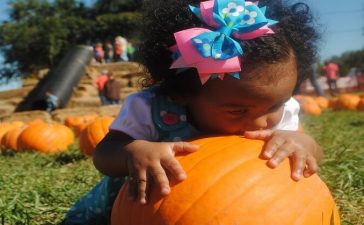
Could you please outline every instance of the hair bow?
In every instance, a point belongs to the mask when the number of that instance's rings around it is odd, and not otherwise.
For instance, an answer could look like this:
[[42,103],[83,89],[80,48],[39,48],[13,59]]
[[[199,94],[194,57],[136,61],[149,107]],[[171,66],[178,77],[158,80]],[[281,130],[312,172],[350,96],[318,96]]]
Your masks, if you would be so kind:
[[241,55],[243,55],[243,50],[237,40],[247,40],[274,33],[269,27],[278,22],[265,18],[266,7],[259,8],[256,3],[240,0],[212,0],[200,2],[200,8],[189,6],[191,11],[206,24],[212,29],[198,28],[192,28],[173,33],[177,44],[170,48],[176,58],[170,67],[171,69],[192,67],[197,68],[202,85],[211,77],[218,77],[223,80],[225,74],[228,73],[239,79],[241,69],[240,65]]

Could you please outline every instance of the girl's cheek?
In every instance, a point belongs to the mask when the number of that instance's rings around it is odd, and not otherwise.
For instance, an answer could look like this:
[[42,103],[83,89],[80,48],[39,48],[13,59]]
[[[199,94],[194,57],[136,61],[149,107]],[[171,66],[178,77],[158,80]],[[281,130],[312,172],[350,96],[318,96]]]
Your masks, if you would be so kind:
[[278,125],[278,124],[281,120],[283,116],[283,107],[277,111],[270,114],[267,119],[268,127],[269,128],[271,128],[277,125]]

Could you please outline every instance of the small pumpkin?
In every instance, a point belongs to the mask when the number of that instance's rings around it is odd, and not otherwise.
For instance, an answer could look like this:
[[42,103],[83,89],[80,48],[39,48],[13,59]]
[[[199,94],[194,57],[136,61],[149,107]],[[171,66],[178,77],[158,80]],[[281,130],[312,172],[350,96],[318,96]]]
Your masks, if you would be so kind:
[[18,138],[18,148],[24,150],[28,149],[35,150],[46,153],[56,153],[61,152],[67,150],[68,146],[74,142],[74,135],[71,129],[64,125],[57,123],[35,123],[25,128]]
[[315,98],[316,103],[318,104],[321,109],[327,109],[329,106],[329,100],[326,98],[322,96],[319,96]]
[[97,118],[86,126],[81,133],[79,137],[80,150],[85,154],[89,156],[91,156],[93,153],[96,146],[104,137],[108,132],[109,131],[109,127],[114,119],[113,117],[107,116],[102,116],[104,117],[99,117]]
[[76,135],[79,135],[86,126],[91,122],[96,119],[99,115],[95,113],[90,114],[75,116],[70,116],[65,119],[64,124],[69,127],[73,129],[75,131]]
[[361,111],[364,111],[364,98],[361,98],[358,104],[357,109]]
[[9,131],[5,134],[1,140],[1,147],[2,149],[6,149],[19,150],[18,145],[18,138],[22,132],[27,126],[28,125],[24,125],[24,126],[14,128]]
[[352,94],[343,94],[339,96],[336,104],[334,108],[334,109],[341,110],[356,110],[360,100],[360,97],[356,95]]
[[290,178],[290,167],[288,159],[274,169],[267,168],[266,161],[259,158],[264,142],[257,140],[250,140],[235,136],[215,137],[199,139],[191,142],[200,146],[199,151],[183,156],[176,157],[187,174],[187,179],[180,183],[170,180],[171,188],[170,194],[163,198],[159,195],[159,188],[152,187],[148,205],[142,205],[138,202],[128,201],[128,181],[121,189],[113,205],[111,220],[111,225],[217,225],[221,224],[226,225],[291,225],[295,224],[306,225],[340,225],[340,220],[336,206],[328,188],[317,175],[302,179],[297,183]]
[[20,127],[24,125],[24,122],[20,121],[13,121],[11,122],[4,122],[0,123],[0,142],[1,144],[1,140],[4,135],[9,131],[15,128]]
[[303,114],[316,115],[320,115],[322,111],[319,105],[315,102],[307,101],[302,101],[304,102],[300,103],[301,112],[305,113]]
[[305,114],[316,115],[320,115],[321,113],[321,109],[320,107],[314,98],[310,96],[301,95],[297,95],[293,97],[299,102],[300,108],[301,109],[300,111]]

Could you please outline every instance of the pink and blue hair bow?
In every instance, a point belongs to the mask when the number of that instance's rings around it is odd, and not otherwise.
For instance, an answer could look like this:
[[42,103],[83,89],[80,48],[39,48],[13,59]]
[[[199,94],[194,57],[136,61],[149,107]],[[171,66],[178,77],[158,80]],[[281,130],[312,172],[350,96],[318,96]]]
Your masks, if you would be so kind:
[[174,53],[175,59],[170,68],[173,69],[183,69],[193,67],[197,69],[202,85],[211,77],[223,79],[225,74],[229,74],[238,79],[240,78],[241,64],[241,57],[243,54],[243,50],[237,40],[250,40],[268,34],[274,34],[273,30],[268,27],[278,22],[265,18],[265,7],[259,8],[257,3],[241,0],[211,0],[200,3],[200,8],[189,6],[191,11],[206,24],[210,27],[210,29],[202,28],[191,28],[174,33],[176,44],[169,49]]

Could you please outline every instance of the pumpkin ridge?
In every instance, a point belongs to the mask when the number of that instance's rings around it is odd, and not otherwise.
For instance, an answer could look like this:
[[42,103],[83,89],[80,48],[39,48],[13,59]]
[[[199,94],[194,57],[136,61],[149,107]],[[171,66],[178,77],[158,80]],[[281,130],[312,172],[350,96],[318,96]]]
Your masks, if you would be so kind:
[[[221,144],[221,139],[226,138],[228,137],[219,137],[212,141],[199,146],[201,147],[199,148],[209,148],[209,154],[204,154],[196,152],[193,154],[196,156],[197,160],[191,166],[191,158],[183,158],[177,157],[177,159],[179,159],[180,164],[182,164],[187,161],[188,161],[189,168],[183,168],[187,174],[190,170],[193,170],[195,166],[199,165],[203,160],[207,160],[210,157],[212,157],[220,152],[222,148],[227,149],[225,148],[230,148],[243,140],[242,139],[241,137],[233,136],[228,136],[230,142],[225,141]],[[215,141],[219,143],[219,145],[216,145]],[[234,140],[234,142],[231,141]]]
[[[299,221],[303,219],[307,219],[308,218],[306,214],[311,213],[309,212],[313,213],[312,212],[311,210],[312,210],[311,206],[315,203],[317,204],[318,203],[318,199],[316,198],[311,198],[311,200],[301,212],[302,213],[298,215],[296,221]],[[324,218],[324,212],[319,213],[322,215],[321,221],[321,225],[322,225],[326,224],[323,222],[325,221]],[[310,208],[310,212],[309,210]]]
[[[278,207],[286,208],[287,206],[286,202],[279,198],[276,198],[283,193],[291,193],[289,194],[297,197],[303,185],[297,184],[301,186],[294,185],[297,187],[292,190],[292,185],[284,185],[284,188],[280,188],[276,189],[273,196],[268,195],[270,198],[265,197],[268,196],[263,194],[262,195],[266,196],[262,199],[262,203],[256,205],[255,211],[262,211],[267,210],[265,206],[267,202],[272,202],[269,207],[272,209],[275,209],[274,212],[282,212]],[[240,204],[240,199],[250,199],[243,196],[253,196],[252,191],[254,192],[258,190],[248,188],[235,197],[232,201],[228,203],[224,210],[219,210],[215,215],[215,217],[220,217],[221,220],[226,218],[221,216],[221,212],[229,212],[230,208],[237,208],[236,205]],[[260,186],[261,183],[277,183],[284,182],[285,179],[281,179],[284,181],[276,180],[283,177],[277,176],[280,172],[278,171],[272,176],[266,176],[267,173],[272,174],[268,169],[263,175],[260,169],[254,171],[259,172],[254,176],[260,175],[260,178],[257,178],[258,182],[250,184]],[[264,225],[275,225],[277,221],[270,221],[264,220],[264,217],[260,217],[261,221],[258,222],[256,217],[254,220],[255,224]],[[298,221],[296,216],[301,214],[302,211],[295,216],[292,212],[292,208],[291,206],[290,211],[285,217],[285,220],[290,221],[295,217],[294,221]],[[303,204],[306,206],[312,203],[316,203],[315,199],[311,198],[309,202],[300,203],[297,207],[301,209],[303,208],[298,206]],[[210,222],[214,222],[214,218],[204,224],[210,224]],[[289,167],[285,161],[285,165],[279,165],[282,167]],[[309,178],[303,178],[306,179],[316,179],[318,177],[311,177]],[[304,180],[300,180],[301,184],[305,182]],[[292,184],[296,184],[296,182],[292,180]],[[317,182],[315,186],[321,186]],[[229,218],[238,218],[236,217],[230,216]],[[293,218],[290,220],[289,218],[290,215]],[[305,208],[311,210],[312,212],[312,208]],[[241,214],[241,216],[245,216],[245,214]],[[263,180],[262,177],[267,177]],[[282,210],[283,213],[286,210]],[[264,212],[269,212],[268,210]],[[226,224],[225,222],[221,224]],[[287,225],[292,225],[288,223]],[[278,168],[273,169],[277,170]],[[269,189],[269,187],[266,188]]]
[[[211,146],[221,150],[216,152],[216,154],[211,154],[201,160],[194,166],[189,175],[190,180],[193,181],[195,176],[198,177],[203,173],[202,170],[208,174],[215,169],[211,168],[206,168],[206,164],[204,164],[204,161],[211,161],[222,162],[226,164],[226,165],[222,167],[226,169],[223,171],[215,171],[214,175],[209,178],[208,186],[212,186],[228,173],[229,173],[237,168],[240,165],[252,160],[256,160],[258,157],[257,151],[249,151],[249,149],[244,150],[239,148],[234,148],[235,143],[229,143],[233,140],[237,142],[241,145],[252,145],[241,138],[236,139],[232,136],[231,138],[226,138],[228,145],[224,145],[224,148],[220,146],[226,142],[224,141],[219,145],[213,145]],[[193,201],[197,201],[209,190],[205,190],[202,192],[196,194],[197,198]],[[165,210],[164,204],[168,204],[169,202],[168,197],[161,205],[158,210]],[[187,205],[185,210],[179,210],[181,211],[185,211],[192,207],[196,203],[191,201]],[[232,161],[224,160],[220,154],[225,151],[224,157],[228,159],[234,158],[236,160]],[[175,214],[173,220],[178,221],[182,217],[184,213],[179,216]],[[194,189],[193,186],[189,181],[182,186],[189,185],[193,187],[189,189]],[[198,169],[196,169],[201,163],[202,167]],[[261,146],[263,142],[255,142],[260,144]],[[201,171],[199,172],[196,175],[196,171]],[[206,149],[211,150],[210,148],[204,148]],[[179,189],[179,186],[174,188]],[[202,151],[201,154],[205,154]],[[205,179],[205,184],[207,181]],[[241,153],[244,151],[244,154]],[[196,186],[197,184],[193,184]],[[187,180],[183,181],[186,182]]]
[[[236,175],[241,174],[241,179],[245,179],[242,177],[249,177],[249,174],[242,174],[241,173],[242,168],[249,167],[255,167],[258,171],[261,166],[256,164],[256,158],[254,157],[247,160],[240,161],[238,165],[232,168],[232,170],[228,171],[220,177],[214,183],[210,185],[208,189],[195,200],[179,219],[179,220],[184,217],[190,217],[189,213],[191,212],[191,209],[195,210],[200,207],[198,206],[202,201],[200,200],[209,195],[209,192],[214,188],[216,192],[216,186],[222,186],[225,182],[229,182],[231,179],[231,177],[238,176]],[[231,191],[231,193],[235,193],[233,197],[229,197],[233,200],[229,202],[224,198],[225,203],[226,203],[224,207],[218,209],[214,208],[215,215],[219,215],[221,211],[222,212],[226,211],[231,205],[237,199],[244,195],[248,193],[251,187],[262,181],[261,177],[265,177],[271,171],[267,170],[263,173],[260,171],[259,175],[250,178],[248,183],[246,179],[244,182],[244,188],[239,188],[240,192],[235,191]],[[210,220],[203,224],[210,224],[211,220]],[[177,221],[176,224],[180,224]]]

